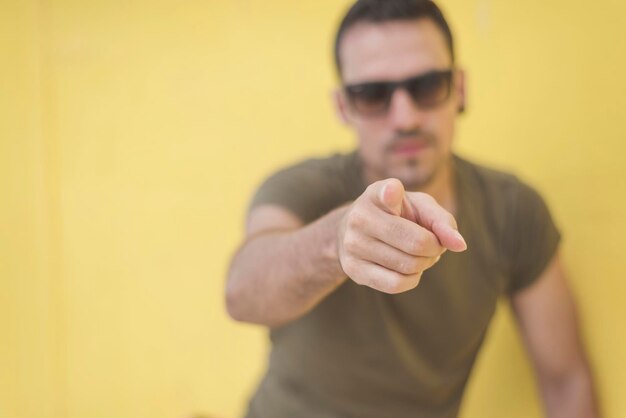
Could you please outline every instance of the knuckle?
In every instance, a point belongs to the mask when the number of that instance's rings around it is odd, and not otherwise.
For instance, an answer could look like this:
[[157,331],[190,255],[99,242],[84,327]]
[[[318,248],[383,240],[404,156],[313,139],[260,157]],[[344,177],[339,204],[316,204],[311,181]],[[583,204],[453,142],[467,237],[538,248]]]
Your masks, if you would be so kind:
[[387,286],[388,288],[387,278],[379,274],[373,274],[368,277],[366,282],[365,284],[371,288],[372,288],[379,291],[387,293]]
[[401,290],[399,290],[397,284],[393,283],[386,283],[381,286],[380,286],[379,290],[385,293],[390,294],[396,294],[401,293]]
[[409,275],[404,278],[405,284],[404,288],[405,287],[404,291],[407,291],[416,288],[419,284],[421,280],[422,275],[422,271],[417,273]]
[[341,265],[343,270],[346,275],[352,279],[352,280],[357,281],[359,276],[358,271],[357,265],[351,257],[346,257],[342,260],[341,261]]
[[454,227],[455,229],[457,226],[457,225],[455,217],[451,214],[447,212],[442,215],[442,217],[443,221],[448,224]]
[[414,274],[418,273],[422,270],[418,258],[412,258],[411,261],[410,266],[410,270],[408,274]]
[[367,274],[367,271],[363,274],[358,277],[350,277],[353,281],[362,286],[366,286],[373,289],[377,290],[381,290],[381,285],[380,281],[378,277]]
[[376,194],[377,190],[381,187],[382,180],[372,182],[369,186],[368,185],[364,194],[368,196],[373,198]]
[[405,287],[404,291],[412,290],[418,286],[421,279],[421,273],[417,274],[415,274],[407,277],[405,280],[406,280]]
[[417,273],[420,269],[419,268],[419,260],[416,258],[411,257],[404,260],[399,263],[398,264],[398,270],[400,273],[408,275]]
[[407,234],[407,232],[403,225],[397,222],[389,221],[391,222],[387,222],[387,228],[390,230],[391,234],[404,238]]
[[355,234],[349,232],[345,234],[343,242],[344,244],[344,248],[348,251],[353,251],[356,246],[358,242],[358,240]]
[[366,217],[365,215],[362,211],[355,209],[353,210],[352,210],[348,218],[347,223],[348,227],[352,229],[360,229],[364,226],[366,222]]
[[414,275],[412,279],[413,279],[414,284],[413,288],[417,287],[421,281],[422,276],[422,272],[419,273]]
[[420,257],[419,260],[419,270],[422,271],[426,269],[431,266],[433,257]]
[[348,275],[348,278],[358,285],[361,286],[369,286],[367,282],[367,281],[360,277],[355,275]]
[[436,201],[434,198],[434,197],[427,193],[420,192],[416,192],[416,194],[421,201],[425,203],[436,203]]
[[425,245],[425,236],[422,234],[418,234],[417,236],[413,237],[413,238],[410,242],[409,249],[410,253],[417,256],[423,253]]
[[384,293],[395,294],[401,293],[409,289],[406,288],[407,284],[404,277],[397,273],[392,275],[389,279],[385,281],[384,286]]
[[394,270],[395,270],[400,273],[404,274],[408,274],[409,268],[409,263],[405,261],[400,261],[394,264],[395,267]]
[[436,256],[438,257],[429,257],[425,259],[425,261],[424,266],[422,270],[426,270],[430,268],[435,265],[438,261],[440,257],[441,256]]

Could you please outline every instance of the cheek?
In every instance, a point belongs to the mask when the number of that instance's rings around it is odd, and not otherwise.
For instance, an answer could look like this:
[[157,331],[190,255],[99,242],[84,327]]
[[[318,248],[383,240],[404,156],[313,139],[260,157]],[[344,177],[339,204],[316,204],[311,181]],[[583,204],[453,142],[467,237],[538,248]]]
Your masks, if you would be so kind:
[[449,108],[445,108],[434,118],[433,118],[429,127],[436,136],[439,148],[443,148],[445,149],[449,148],[453,138],[456,115],[456,109]]
[[359,144],[363,153],[373,159],[380,159],[388,141],[389,134],[387,134],[384,128],[379,123],[371,122],[361,123],[355,126],[356,132],[358,136]]

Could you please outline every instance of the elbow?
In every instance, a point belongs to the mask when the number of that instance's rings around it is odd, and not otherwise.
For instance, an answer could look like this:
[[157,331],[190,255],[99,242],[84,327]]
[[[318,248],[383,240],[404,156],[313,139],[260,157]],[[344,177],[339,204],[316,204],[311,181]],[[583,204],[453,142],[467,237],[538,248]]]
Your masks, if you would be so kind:
[[275,328],[285,324],[287,321],[267,314],[257,303],[253,303],[249,298],[255,297],[254,292],[244,292],[242,286],[237,285],[237,281],[233,280],[229,280],[226,286],[225,295],[225,305],[228,316],[235,321],[252,324],[265,326],[271,328]]
[[233,276],[229,276],[226,286],[225,293],[225,305],[228,316],[235,321],[254,324],[264,324],[258,317],[258,308],[254,299],[254,292],[246,288],[246,283],[242,283],[242,281]]
[[247,315],[246,302],[246,295],[244,291],[246,288],[242,269],[237,266],[236,257],[232,260],[228,270],[224,295],[226,312],[230,318],[238,322],[249,322],[249,315]]
[[225,295],[225,305],[227,313],[230,318],[238,322],[247,322],[246,316],[242,306],[242,297],[241,293],[238,289],[238,286],[235,285],[233,280],[230,276],[226,286]]
[[565,405],[574,405],[578,411],[585,411],[583,416],[594,417],[599,416],[597,400],[593,383],[593,379],[590,371],[586,365],[581,364],[576,367],[563,372],[549,375],[540,375],[542,390],[549,409],[559,411]]

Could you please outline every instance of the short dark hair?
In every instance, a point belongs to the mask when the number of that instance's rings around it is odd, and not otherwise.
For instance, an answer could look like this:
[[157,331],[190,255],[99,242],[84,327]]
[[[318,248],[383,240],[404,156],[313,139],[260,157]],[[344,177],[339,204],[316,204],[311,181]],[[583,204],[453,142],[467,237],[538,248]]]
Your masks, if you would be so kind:
[[430,19],[441,29],[447,42],[450,52],[452,61],[454,64],[454,47],[452,34],[447,22],[438,6],[432,0],[358,0],[351,7],[341,22],[335,38],[334,50],[335,64],[340,79],[341,77],[340,44],[343,36],[348,29],[358,23],[364,22],[373,23],[382,23],[391,21],[408,20],[415,20],[425,18]]

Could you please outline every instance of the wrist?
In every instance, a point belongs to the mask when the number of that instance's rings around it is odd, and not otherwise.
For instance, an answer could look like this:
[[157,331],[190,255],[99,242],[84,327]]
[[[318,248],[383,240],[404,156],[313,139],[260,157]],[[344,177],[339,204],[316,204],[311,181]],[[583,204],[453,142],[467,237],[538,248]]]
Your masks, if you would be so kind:
[[322,263],[326,268],[326,276],[335,280],[339,283],[347,278],[340,261],[339,248],[339,243],[341,232],[341,223],[350,205],[344,205],[330,212],[323,220],[324,224],[323,228],[324,232],[323,234],[325,238],[321,250]]

